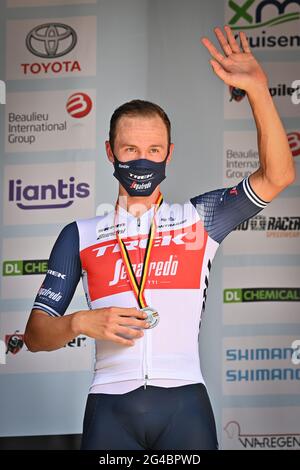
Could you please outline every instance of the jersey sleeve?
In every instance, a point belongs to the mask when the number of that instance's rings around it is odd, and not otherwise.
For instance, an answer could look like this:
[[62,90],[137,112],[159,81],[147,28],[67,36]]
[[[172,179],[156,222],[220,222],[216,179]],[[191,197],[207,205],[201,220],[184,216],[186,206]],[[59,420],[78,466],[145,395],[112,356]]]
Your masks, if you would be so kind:
[[72,222],[64,227],[60,233],[52,249],[48,263],[48,270],[43,282],[36,296],[33,307],[38,309],[43,310],[52,316],[63,316],[71,301],[81,276],[82,271],[79,250],[79,237],[78,228],[76,222]]
[[260,198],[253,190],[250,184],[248,176],[241,181],[238,185],[232,187],[219,189],[204,193],[198,196],[191,198],[190,201],[195,207],[200,216],[208,235],[218,243],[221,243],[228,234],[236,228],[239,224],[255,215],[266,207],[268,203]]

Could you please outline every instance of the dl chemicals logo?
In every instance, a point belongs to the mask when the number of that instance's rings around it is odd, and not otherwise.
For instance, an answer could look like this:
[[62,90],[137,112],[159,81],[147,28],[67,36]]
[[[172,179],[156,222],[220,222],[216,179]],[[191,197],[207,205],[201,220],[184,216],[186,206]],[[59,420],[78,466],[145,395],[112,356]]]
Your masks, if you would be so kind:
[[299,30],[300,22],[300,0],[286,0],[282,1],[278,0],[228,0],[226,7],[226,22],[231,26],[232,30],[245,30],[251,48],[265,49],[282,49],[300,48],[300,42]]

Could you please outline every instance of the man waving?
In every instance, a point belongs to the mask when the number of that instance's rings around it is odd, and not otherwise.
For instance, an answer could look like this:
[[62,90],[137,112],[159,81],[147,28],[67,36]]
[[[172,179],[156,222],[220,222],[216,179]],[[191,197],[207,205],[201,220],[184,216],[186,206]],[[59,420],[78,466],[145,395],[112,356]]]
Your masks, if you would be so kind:
[[[183,204],[170,204],[164,200],[160,188],[173,152],[170,121],[161,107],[148,101],[134,100],[119,106],[111,117],[109,139],[105,143],[108,159],[112,163],[119,187],[115,208],[102,216],[75,221],[65,226],[59,235],[50,255],[48,272],[36,297],[25,333],[25,341],[30,351],[53,350],[62,347],[76,335],[83,334],[95,339],[96,345],[95,371],[86,406],[83,430],[82,449],[154,449],[218,449],[214,417],[201,370],[199,354],[199,330],[206,299],[209,275],[213,258],[221,242],[237,225],[261,211],[274,197],[294,180],[295,172],[287,137],[269,92],[266,75],[251,53],[244,33],[240,33],[242,50],[238,45],[229,27],[225,26],[225,35],[219,28],[215,29],[223,54],[205,37],[202,41],[212,56],[211,63],[214,71],[226,84],[246,90],[257,126],[260,168],[234,187],[217,189],[191,197]],[[89,309],[63,316],[82,277]]]

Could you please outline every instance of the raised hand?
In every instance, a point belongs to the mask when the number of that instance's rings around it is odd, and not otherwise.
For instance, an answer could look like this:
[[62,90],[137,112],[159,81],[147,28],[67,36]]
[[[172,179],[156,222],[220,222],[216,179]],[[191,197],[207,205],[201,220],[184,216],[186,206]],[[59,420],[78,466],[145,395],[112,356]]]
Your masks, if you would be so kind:
[[221,53],[207,37],[202,37],[201,42],[208,50],[213,58],[209,60],[213,69],[217,76],[227,84],[244,90],[248,93],[253,89],[268,87],[268,81],[267,76],[260,65],[254,57],[251,51],[244,31],[239,32],[241,44],[241,49],[238,44],[229,25],[225,25],[224,28],[226,34],[224,35],[221,29],[216,27],[214,31],[224,54]]

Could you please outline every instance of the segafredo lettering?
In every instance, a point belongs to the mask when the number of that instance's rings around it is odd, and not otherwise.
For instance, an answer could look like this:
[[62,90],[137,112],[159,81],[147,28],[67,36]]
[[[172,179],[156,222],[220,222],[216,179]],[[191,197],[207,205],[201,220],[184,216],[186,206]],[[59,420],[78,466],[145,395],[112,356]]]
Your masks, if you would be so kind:
[[[179,262],[174,259],[174,255],[171,255],[167,261],[150,262],[149,267],[148,276],[150,277],[153,272],[154,277],[167,276],[176,276]],[[121,280],[127,279],[127,274],[121,259],[116,262],[113,279],[109,283],[110,287],[116,284]],[[132,265],[136,277],[140,277],[142,273],[143,263],[139,263]]]
[[52,291],[51,288],[46,289],[46,288],[41,287],[38,292],[38,295],[41,297],[46,297],[55,301],[58,302],[62,299],[62,293],[60,292],[57,293]]
[[134,182],[130,185],[131,188],[138,189],[147,189],[151,187],[152,183],[150,181],[147,183],[141,183],[141,184]]

